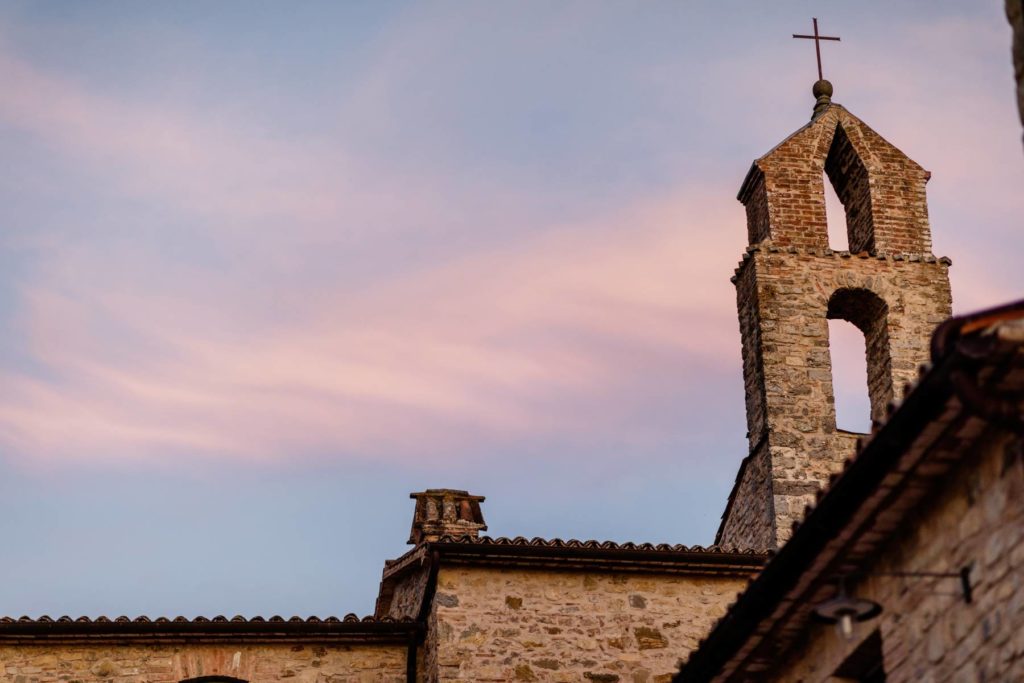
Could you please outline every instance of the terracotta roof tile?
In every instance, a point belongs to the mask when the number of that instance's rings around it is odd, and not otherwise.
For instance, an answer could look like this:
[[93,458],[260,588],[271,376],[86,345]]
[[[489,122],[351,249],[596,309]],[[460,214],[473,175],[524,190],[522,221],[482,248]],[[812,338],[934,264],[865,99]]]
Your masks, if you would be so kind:
[[715,545],[706,547],[699,545],[663,544],[585,540],[552,538],[554,539],[516,537],[512,538],[483,536],[479,538],[444,536],[437,542],[441,544],[486,546],[507,546],[541,548],[591,549],[600,550],[702,554],[743,555],[755,556],[764,554],[768,551],[749,549],[725,548]]
[[93,618],[86,616],[73,618],[65,614],[55,619],[48,615],[43,615],[35,618],[25,615],[18,617],[4,616],[0,618],[0,626],[15,624],[70,624],[93,625],[126,624],[183,624],[194,625],[217,624],[259,624],[274,623],[307,624],[370,623],[412,623],[412,619],[396,619],[389,617],[376,617],[371,615],[362,617],[350,612],[343,617],[330,616],[322,619],[316,616],[305,617],[293,616],[287,619],[277,615],[266,618],[259,616],[248,618],[238,615],[229,619],[221,614],[210,618],[200,615],[191,619],[181,616],[170,618],[161,616],[153,618],[143,615],[132,618],[125,615],[116,616],[112,618],[102,615]]

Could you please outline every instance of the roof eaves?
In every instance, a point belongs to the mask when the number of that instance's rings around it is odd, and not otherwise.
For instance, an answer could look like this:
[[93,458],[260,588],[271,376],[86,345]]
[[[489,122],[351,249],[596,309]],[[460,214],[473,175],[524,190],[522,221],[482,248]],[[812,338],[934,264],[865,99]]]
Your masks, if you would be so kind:
[[417,632],[418,626],[413,620],[369,617],[360,618],[352,613],[343,617],[309,618],[293,617],[286,619],[280,616],[247,618],[218,616],[211,618],[159,617],[155,618],[118,616],[112,619],[104,616],[95,618],[62,616],[56,619],[44,615],[38,618],[25,617],[0,617],[0,642],[51,640],[87,640],[97,642],[109,639],[161,642],[183,640],[222,641],[269,641],[404,642]]
[[442,562],[547,568],[581,569],[663,573],[718,574],[748,576],[759,569],[768,557],[767,552],[710,547],[641,543],[624,543],[553,539],[445,537],[431,545],[431,550],[437,552]]

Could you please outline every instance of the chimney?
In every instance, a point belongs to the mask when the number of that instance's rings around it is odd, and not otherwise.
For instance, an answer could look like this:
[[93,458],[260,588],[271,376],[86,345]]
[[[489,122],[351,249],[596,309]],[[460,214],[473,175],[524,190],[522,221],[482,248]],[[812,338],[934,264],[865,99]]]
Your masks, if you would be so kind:
[[488,530],[481,512],[480,503],[486,499],[482,496],[470,495],[467,491],[446,489],[429,489],[422,492],[410,494],[410,498],[415,499],[416,503],[409,544],[417,544],[436,541],[444,536],[477,538],[480,531]]

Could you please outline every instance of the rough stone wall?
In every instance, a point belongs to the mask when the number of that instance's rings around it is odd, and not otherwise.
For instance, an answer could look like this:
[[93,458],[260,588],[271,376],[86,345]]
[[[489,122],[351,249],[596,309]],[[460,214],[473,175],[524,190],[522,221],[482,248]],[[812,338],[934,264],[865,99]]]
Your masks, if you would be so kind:
[[726,512],[715,541],[716,545],[726,548],[769,550],[771,546],[760,547],[756,545],[776,537],[771,460],[768,443],[765,438],[743,463],[732,499],[731,507]]
[[833,455],[832,459],[824,458],[813,461],[809,469],[806,460],[796,449],[784,447],[771,447],[773,484],[772,504],[777,545],[781,547],[791,537],[794,523],[802,520],[807,506],[814,504],[818,490],[824,486],[829,476],[841,469],[843,460],[847,457],[853,457],[857,439],[860,435],[838,430],[828,438],[828,451]]
[[419,613],[429,579],[429,571],[425,566],[403,578],[395,587],[386,609],[378,609],[377,617],[389,617],[397,619],[408,618],[415,619],[419,618]]
[[[870,254],[782,248],[770,244],[750,247],[736,278],[744,346],[744,369],[751,443],[767,442],[775,521],[771,528],[763,524],[745,530],[741,520],[724,520],[719,543],[741,547],[771,548],[788,538],[789,530],[816,492],[853,452],[853,440],[836,429],[827,318],[846,318],[865,331],[873,414],[878,417],[890,397],[902,398],[903,385],[915,379],[918,365],[929,359],[928,343],[934,327],[950,315],[951,303],[947,262],[926,254]],[[747,490],[735,494],[730,517],[765,508],[762,500],[747,498]],[[747,487],[752,496],[762,495],[760,487]],[[763,531],[775,532],[775,537],[762,537]]]
[[765,411],[765,389],[762,370],[763,362],[762,357],[763,345],[761,341],[762,327],[770,329],[774,323],[770,321],[764,322],[759,311],[759,303],[758,282],[754,268],[740,270],[736,277],[737,303],[742,344],[742,365],[744,380],[748,443],[751,452],[760,444],[764,442],[767,431],[767,417]]
[[[444,680],[446,676],[450,676],[450,671],[442,670],[441,664],[442,658],[441,642],[450,636],[450,632],[440,626],[439,613],[444,606],[434,602],[430,612],[427,616],[426,634],[420,656],[423,662],[422,675],[422,680],[428,683],[433,683]],[[443,598],[447,602],[453,602],[448,598]]]
[[457,567],[441,568],[430,621],[426,657],[429,681],[469,680],[478,681],[582,681],[643,683],[669,681],[677,668],[678,660],[692,650],[745,584],[746,579],[688,576],[607,574],[578,571],[549,571]]
[[68,681],[116,683],[174,683],[189,678],[218,675],[232,677],[255,683],[285,680],[310,683],[343,683],[396,682],[405,680],[406,650],[404,646],[276,645],[104,645],[42,644],[0,646],[0,680],[9,683],[41,683],[51,681]]
[[887,380],[895,396],[901,399],[903,385],[916,379],[918,365],[929,359],[929,342],[933,329],[950,315],[951,303],[947,264],[930,256],[854,256],[825,252],[790,252],[769,248],[755,251],[744,266],[755,271],[761,319],[762,374],[767,406],[768,437],[772,446],[792,449],[809,458],[830,458],[828,438],[836,429],[827,320],[834,293],[847,290],[868,292],[886,305],[891,377]]
[[[916,683],[921,681],[994,682],[1024,681],[1024,473],[1021,440],[1008,436],[992,439],[974,453],[970,462],[945,477],[940,491],[926,499],[931,502],[896,535],[866,573],[870,578],[851,588],[853,593],[883,605],[881,617],[856,627],[854,641],[845,643],[830,626],[812,626],[801,649],[790,656],[778,671],[764,677],[765,681],[812,683],[839,681],[831,675],[862,639],[878,628],[882,639],[883,663],[889,683]],[[899,578],[880,574],[911,571],[952,572],[971,564],[973,603],[964,603],[957,579]]]

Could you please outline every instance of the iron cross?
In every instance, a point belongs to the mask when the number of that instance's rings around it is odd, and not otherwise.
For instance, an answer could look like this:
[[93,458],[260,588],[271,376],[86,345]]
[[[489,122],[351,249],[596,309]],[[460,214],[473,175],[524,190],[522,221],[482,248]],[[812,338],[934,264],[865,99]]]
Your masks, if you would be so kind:
[[820,41],[827,40],[840,41],[840,37],[832,37],[819,35],[817,18],[813,18],[813,23],[814,35],[808,35],[793,34],[793,38],[808,39],[813,39],[815,43],[819,80],[824,80],[822,70],[820,47]]

